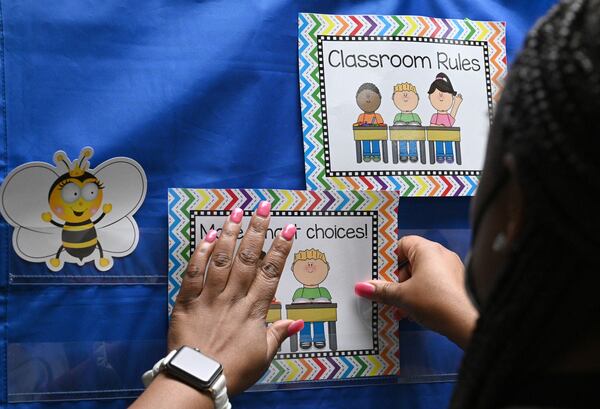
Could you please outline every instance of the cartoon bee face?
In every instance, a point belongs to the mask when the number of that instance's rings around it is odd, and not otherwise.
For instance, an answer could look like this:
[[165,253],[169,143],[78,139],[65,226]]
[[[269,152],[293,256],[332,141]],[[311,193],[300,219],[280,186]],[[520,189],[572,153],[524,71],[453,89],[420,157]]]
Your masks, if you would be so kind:
[[59,271],[66,262],[82,265],[92,260],[99,270],[106,271],[113,266],[112,256],[121,257],[131,253],[137,245],[139,234],[137,224],[132,216],[142,204],[146,191],[146,179],[144,171],[138,163],[128,158],[114,158],[104,162],[94,169],[89,169],[89,160],[93,155],[93,150],[87,147],[81,150],[79,158],[71,162],[63,151],[57,151],[54,156],[55,166],[40,162],[31,162],[18,167],[9,174],[0,188],[0,212],[9,223],[15,227],[13,235],[13,248],[22,259],[35,262],[45,262],[50,270]]
[[[92,174],[86,171],[89,164],[86,160],[90,152],[84,151],[77,167],[59,177],[51,186],[48,195],[48,202],[53,215],[64,221],[74,223],[90,220],[100,209],[103,197],[102,191],[104,188],[103,184]],[[68,165],[64,158],[59,155],[58,159],[66,165]]]
[[103,196],[102,192],[103,186],[99,180],[89,173],[85,172],[82,176],[74,178],[67,174],[60,177],[52,186],[49,193],[48,200],[52,213],[59,219],[70,222],[79,222],[90,219],[97,213],[101,205]]

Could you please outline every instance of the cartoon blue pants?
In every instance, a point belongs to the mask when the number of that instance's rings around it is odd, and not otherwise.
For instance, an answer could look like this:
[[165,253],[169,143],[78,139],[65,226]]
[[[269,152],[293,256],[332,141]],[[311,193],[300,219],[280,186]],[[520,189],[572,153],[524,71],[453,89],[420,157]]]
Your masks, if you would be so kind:
[[363,151],[363,155],[364,157],[371,156],[380,156],[380,150],[379,141],[363,141],[362,143]]
[[306,324],[300,333],[300,343],[309,342],[307,343],[314,342],[325,342],[324,322],[307,322]]
[[439,159],[439,157],[444,157],[451,158],[454,156],[452,142],[450,141],[442,142],[444,141],[437,141],[436,144],[436,155]]
[[404,156],[417,157],[417,141],[399,141],[399,146],[400,156]]

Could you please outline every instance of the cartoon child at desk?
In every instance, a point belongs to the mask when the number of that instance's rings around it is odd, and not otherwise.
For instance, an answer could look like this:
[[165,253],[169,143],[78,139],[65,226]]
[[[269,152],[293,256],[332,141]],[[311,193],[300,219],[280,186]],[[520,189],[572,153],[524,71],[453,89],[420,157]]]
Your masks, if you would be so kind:
[[[292,299],[292,304],[307,303],[331,303],[331,295],[327,288],[319,286],[325,279],[328,275],[330,268],[324,253],[316,249],[308,249],[295,252],[292,267],[294,277],[304,286],[297,289],[294,293]],[[309,349],[314,344],[315,348],[322,349],[326,344],[325,339],[324,322],[307,322],[304,328],[300,333],[300,349]]]
[[[371,83],[363,83],[358,89],[356,95],[356,103],[363,112],[359,116],[354,126],[386,126],[382,117],[376,110],[381,106],[381,94],[377,86]],[[373,161],[378,163],[381,159],[380,146],[380,141],[376,140],[364,140],[362,143],[363,157],[365,162]]]
[[[394,92],[392,97],[394,104],[400,112],[394,117],[394,126],[421,126],[421,118],[414,112],[419,102],[419,98],[416,87],[412,83],[405,82],[394,85]],[[406,162],[410,159],[411,162],[418,162],[417,144],[417,140],[399,140],[399,157],[401,162]]]
[[[447,75],[440,72],[432,83],[428,92],[431,105],[437,112],[431,116],[430,126],[453,127],[458,110],[463,100],[462,95],[457,93],[454,89],[450,80]],[[435,150],[438,163],[443,163],[444,159],[448,163],[454,163],[454,153],[451,141],[436,141]]]

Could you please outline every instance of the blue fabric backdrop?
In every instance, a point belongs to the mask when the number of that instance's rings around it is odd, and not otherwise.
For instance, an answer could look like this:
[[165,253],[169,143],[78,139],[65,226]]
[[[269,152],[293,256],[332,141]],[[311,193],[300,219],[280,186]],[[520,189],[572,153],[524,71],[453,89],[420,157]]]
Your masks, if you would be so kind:
[[[74,156],[87,144],[97,150],[91,166],[114,156],[129,156],[140,162],[147,172],[149,184],[147,199],[137,216],[141,234],[140,246],[125,264],[116,263],[113,274],[139,272],[164,277],[167,270],[167,187],[305,188],[297,68],[297,12],[316,12],[338,14],[412,14],[439,17],[507,21],[507,50],[510,64],[528,28],[551,5],[551,1],[470,0],[420,1],[292,1],[288,0],[218,1],[171,0],[167,1],[71,1],[1,0],[2,74],[0,129],[0,178],[24,161],[49,161],[59,148]],[[0,221],[0,297],[0,405],[6,404],[9,391],[14,395],[28,387],[17,363],[20,350],[34,351],[51,356],[58,350],[74,371],[55,390],[65,390],[74,385],[77,390],[139,388],[138,374],[164,352],[166,328],[166,285],[56,286],[8,286],[8,273],[39,269],[19,260],[9,246],[12,229]],[[442,408],[447,404],[453,385],[449,383],[405,385],[365,386],[342,390],[333,388],[276,392],[247,393],[235,399],[235,407],[302,408],[386,407],[407,408]],[[430,231],[434,237],[436,229],[467,229],[468,199],[402,199],[399,209],[401,229]],[[422,364],[441,367],[455,366],[460,353],[443,339],[425,331],[419,342],[427,342],[431,361]],[[128,399],[58,403],[10,404],[10,408],[60,408],[125,407]],[[407,366],[419,359],[419,345],[404,341],[401,356]],[[103,372],[89,364],[103,358],[112,362]],[[406,332],[423,330],[407,322],[403,327]],[[10,352],[13,364],[7,376],[7,356]],[[458,247],[465,249],[467,240],[465,235]]]

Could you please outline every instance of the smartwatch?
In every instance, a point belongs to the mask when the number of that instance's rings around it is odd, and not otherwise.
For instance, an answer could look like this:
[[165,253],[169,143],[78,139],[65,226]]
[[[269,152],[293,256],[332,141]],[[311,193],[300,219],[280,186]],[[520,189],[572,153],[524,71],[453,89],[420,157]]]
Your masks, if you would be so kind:
[[202,353],[197,349],[186,346],[183,346],[178,349],[172,351],[164,358],[158,361],[151,370],[144,373],[141,380],[146,388],[160,372],[164,372],[168,375],[202,392],[207,391],[211,393],[215,403],[215,409],[227,409],[231,408],[227,393],[225,378],[221,364]]

